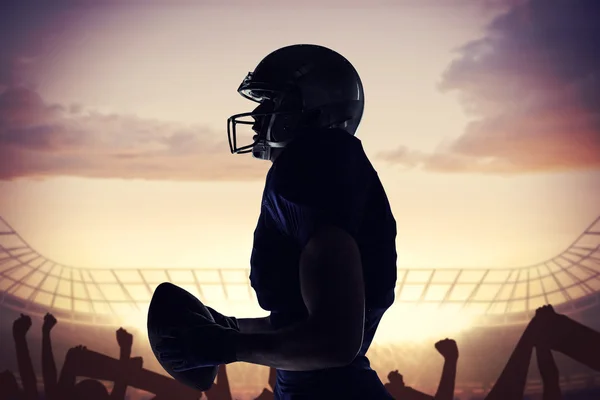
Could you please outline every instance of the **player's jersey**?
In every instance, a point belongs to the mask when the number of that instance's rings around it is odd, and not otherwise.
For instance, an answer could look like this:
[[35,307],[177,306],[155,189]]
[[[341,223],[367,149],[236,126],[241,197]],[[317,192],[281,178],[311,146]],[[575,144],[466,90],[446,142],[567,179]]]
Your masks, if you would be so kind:
[[[271,324],[278,329],[306,319],[307,311],[302,298],[299,279],[299,261],[302,250],[318,227],[326,223],[342,228],[354,237],[361,254],[365,287],[366,307],[363,346],[351,366],[326,370],[299,372],[277,370],[276,398],[283,399],[321,398],[310,390],[331,385],[359,385],[347,393],[358,396],[363,389],[375,399],[392,397],[382,397],[386,392],[365,355],[372,341],[381,318],[393,302],[396,279],[396,224],[387,197],[377,174],[365,154],[359,139],[341,130],[331,129],[304,135],[292,142],[277,158],[268,172],[258,224],[254,233],[250,279],[261,307],[269,311]],[[380,390],[381,396],[372,391]]]

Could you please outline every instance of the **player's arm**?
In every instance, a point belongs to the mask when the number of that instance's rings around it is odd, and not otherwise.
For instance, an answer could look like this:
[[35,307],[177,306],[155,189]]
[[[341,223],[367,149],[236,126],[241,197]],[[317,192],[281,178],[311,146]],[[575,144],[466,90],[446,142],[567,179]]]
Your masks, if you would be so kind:
[[364,289],[361,260],[358,247],[354,239],[341,228],[329,225],[321,227],[309,240],[302,253],[300,261],[300,273],[301,291],[308,313],[308,319],[291,327],[267,333],[242,333],[237,337],[236,350],[237,360],[292,371],[313,370],[347,365],[354,359],[362,344],[364,320]]
[[[298,267],[299,271],[300,291],[308,316],[294,325],[276,330],[263,331],[251,329],[270,326],[256,321],[244,321],[246,330],[240,328],[234,318],[223,316],[207,306],[216,323],[211,323],[200,315],[188,315],[189,320],[195,320],[194,326],[184,329],[170,327],[160,334],[160,341],[154,347],[163,362],[169,363],[174,370],[184,370],[241,361],[294,371],[305,371],[346,365],[354,359],[362,344],[365,300],[361,258],[355,238],[365,217],[373,175],[372,169],[358,142],[324,141],[316,148],[309,142],[306,149],[299,147],[285,159],[280,159],[274,181],[273,201],[277,203],[277,216],[283,233],[302,249]],[[294,154],[301,156],[310,152],[311,160],[299,168]]]

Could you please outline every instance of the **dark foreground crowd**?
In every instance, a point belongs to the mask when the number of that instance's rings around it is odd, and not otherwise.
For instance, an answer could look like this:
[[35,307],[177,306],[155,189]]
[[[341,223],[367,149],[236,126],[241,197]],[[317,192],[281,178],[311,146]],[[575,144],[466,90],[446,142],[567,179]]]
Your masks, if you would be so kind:
[[[53,355],[50,332],[57,322],[52,314],[46,314],[42,327],[42,361],[43,391],[39,389],[27,343],[26,336],[32,324],[31,317],[22,314],[13,324],[13,334],[21,383],[20,387],[13,373],[7,370],[0,373],[0,400],[126,400],[127,386],[133,387],[153,394],[152,400],[166,400],[170,399],[195,400],[202,398],[202,393],[163,375],[144,369],[142,357],[131,357],[133,336],[121,327],[116,332],[116,340],[120,349],[120,358],[116,359],[88,349],[82,345],[71,348],[67,353],[59,377]],[[550,305],[539,308],[525,329],[506,365],[492,389],[483,399],[488,400],[523,400],[530,361],[535,349],[537,362],[543,385],[543,400],[555,400],[571,398],[563,395],[559,382],[560,375],[551,351],[558,351],[596,371],[600,371],[600,333],[576,322],[564,315],[557,314]],[[426,394],[404,385],[403,377],[397,370],[390,372],[385,387],[393,397],[399,400],[453,400],[459,352],[455,340],[445,339],[436,343],[435,347],[445,360],[437,392],[433,395]],[[228,400],[232,398],[226,367],[222,365],[219,370],[216,382],[205,394],[208,400]],[[276,379],[275,369],[270,369],[268,386],[255,400],[265,400],[274,399],[273,391]],[[576,399],[600,400],[598,395],[588,394]],[[111,393],[101,381],[114,382]]]

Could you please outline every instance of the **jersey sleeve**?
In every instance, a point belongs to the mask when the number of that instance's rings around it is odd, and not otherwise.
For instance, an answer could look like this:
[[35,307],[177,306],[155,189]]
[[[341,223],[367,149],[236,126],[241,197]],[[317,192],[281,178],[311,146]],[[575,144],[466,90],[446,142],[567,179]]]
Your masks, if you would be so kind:
[[318,229],[325,225],[332,225],[343,229],[356,239],[361,224],[364,216],[371,185],[373,180],[373,171],[359,141],[351,137],[352,141],[342,143],[327,143],[295,149],[277,169],[274,189],[277,216],[286,235],[291,236],[302,249]]

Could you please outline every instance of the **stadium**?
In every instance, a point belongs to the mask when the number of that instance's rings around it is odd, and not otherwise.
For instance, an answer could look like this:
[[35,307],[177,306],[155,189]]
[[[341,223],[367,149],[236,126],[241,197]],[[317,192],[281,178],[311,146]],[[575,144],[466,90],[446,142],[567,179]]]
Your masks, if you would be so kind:
[[[443,361],[432,346],[435,341],[447,337],[457,340],[460,353],[455,397],[462,399],[482,398],[495,382],[524,328],[537,308],[545,304],[552,304],[556,310],[587,326],[600,331],[600,216],[564,251],[550,259],[528,266],[498,269],[399,269],[395,304],[386,315],[368,355],[374,368],[385,383],[390,370],[399,370],[407,385],[434,395],[440,376]],[[93,269],[63,265],[40,254],[0,217],[0,345],[1,353],[0,370],[8,369],[17,372],[11,333],[12,322],[22,313],[31,316],[34,322],[28,340],[36,373],[41,345],[40,322],[48,311],[55,316],[59,327],[53,335],[54,352],[61,361],[69,348],[81,343],[98,352],[116,357],[118,353],[113,332],[121,325],[134,334],[133,356],[143,356],[145,369],[165,374],[150,351],[145,332],[146,311],[154,289],[162,282],[169,281],[180,286],[209,304],[216,304],[226,313],[256,315],[260,310],[248,279],[249,269],[155,269]],[[554,352],[561,377],[561,389],[577,398],[600,398],[600,374]],[[268,368],[237,363],[227,367],[235,398],[254,398],[267,384]],[[527,389],[528,397],[537,398],[542,388],[535,360],[531,363]]]

